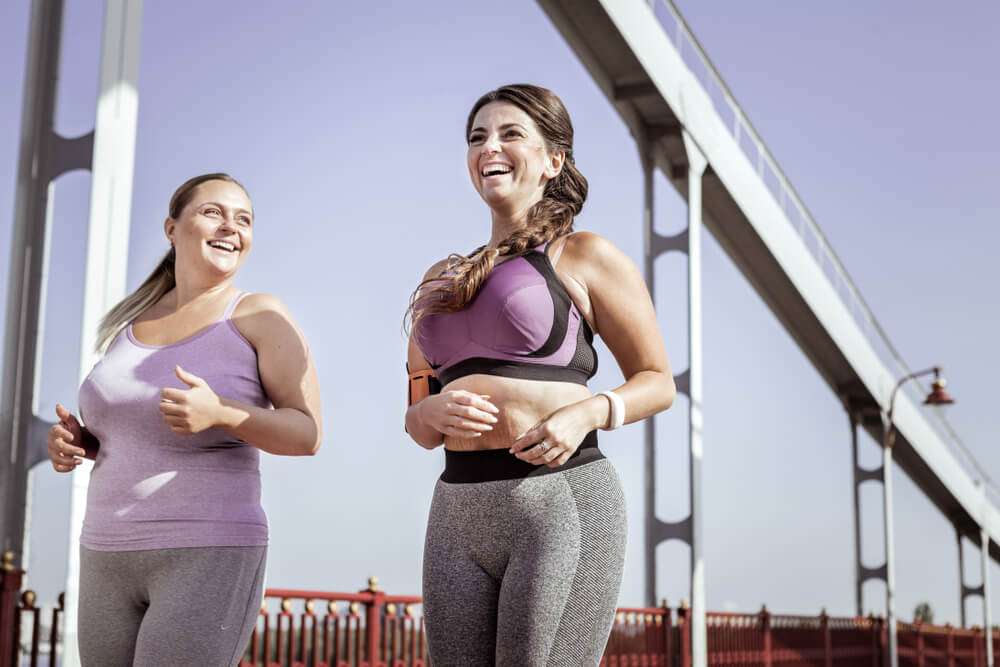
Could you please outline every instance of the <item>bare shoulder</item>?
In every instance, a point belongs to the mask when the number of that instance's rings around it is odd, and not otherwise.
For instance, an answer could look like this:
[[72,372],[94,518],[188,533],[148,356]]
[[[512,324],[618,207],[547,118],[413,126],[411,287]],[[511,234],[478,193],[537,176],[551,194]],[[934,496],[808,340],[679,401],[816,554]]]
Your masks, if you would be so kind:
[[234,317],[249,316],[271,312],[282,314],[287,316],[288,312],[282,301],[277,297],[273,295],[265,293],[252,293],[245,297],[237,306],[233,313]]
[[274,337],[297,333],[297,328],[289,312],[281,300],[274,295],[263,293],[255,293],[247,296],[239,303],[233,313],[232,319],[233,323],[242,335],[256,348]]
[[615,273],[631,270],[635,266],[633,261],[609,240],[601,235],[587,231],[579,231],[571,234],[567,237],[562,255],[573,266],[574,272],[586,281],[588,277],[597,277],[608,272]]
[[449,258],[443,258],[432,265],[425,273],[423,279],[426,280],[437,277],[447,269],[449,265]]

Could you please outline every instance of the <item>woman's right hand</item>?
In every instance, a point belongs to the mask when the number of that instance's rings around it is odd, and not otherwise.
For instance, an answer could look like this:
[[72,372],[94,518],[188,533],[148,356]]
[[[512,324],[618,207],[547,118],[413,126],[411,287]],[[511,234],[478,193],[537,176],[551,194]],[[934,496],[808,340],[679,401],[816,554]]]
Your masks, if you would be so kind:
[[[498,421],[499,410],[490,400],[489,396],[462,390],[444,390],[439,393],[429,395],[408,406],[405,420],[407,432],[416,443],[429,450],[441,446],[445,437],[466,438],[480,437],[484,432],[489,432]],[[421,371],[430,371],[431,366],[424,357],[411,331],[408,346],[406,370],[411,374]],[[444,262],[440,262],[426,274],[425,278],[444,267]]]
[[50,428],[47,441],[48,453],[54,469],[58,472],[69,472],[75,469],[82,461],[79,457],[83,457],[86,453],[81,445],[83,440],[83,430],[78,420],[67,410],[62,405],[56,404],[56,413],[60,420]]
[[491,397],[462,390],[450,390],[429,396],[418,403],[419,409],[419,418],[422,423],[445,436],[460,438],[470,438],[479,437],[485,432],[491,431],[497,420],[498,408],[487,399]]

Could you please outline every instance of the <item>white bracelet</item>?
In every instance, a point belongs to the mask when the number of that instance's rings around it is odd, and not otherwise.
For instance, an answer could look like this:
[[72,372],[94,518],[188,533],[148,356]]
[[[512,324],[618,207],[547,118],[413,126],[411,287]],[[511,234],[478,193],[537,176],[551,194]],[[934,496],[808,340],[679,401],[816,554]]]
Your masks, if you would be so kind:
[[601,430],[613,430],[623,426],[625,419],[625,405],[622,398],[610,390],[602,391],[597,395],[602,395],[608,398],[610,405],[610,425]]

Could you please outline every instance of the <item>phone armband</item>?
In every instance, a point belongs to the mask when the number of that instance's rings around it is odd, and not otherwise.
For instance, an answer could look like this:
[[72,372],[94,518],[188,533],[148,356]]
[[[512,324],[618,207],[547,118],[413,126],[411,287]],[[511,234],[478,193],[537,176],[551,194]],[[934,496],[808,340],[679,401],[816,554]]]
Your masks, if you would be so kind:
[[423,369],[409,374],[408,391],[408,406],[411,406],[426,398],[430,395],[439,393],[441,389],[441,385],[431,369]]

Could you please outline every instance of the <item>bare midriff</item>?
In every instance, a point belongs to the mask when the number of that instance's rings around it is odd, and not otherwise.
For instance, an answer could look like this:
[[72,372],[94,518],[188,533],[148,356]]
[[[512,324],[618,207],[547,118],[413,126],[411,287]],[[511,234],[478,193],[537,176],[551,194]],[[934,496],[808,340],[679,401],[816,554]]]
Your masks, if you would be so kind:
[[527,380],[480,374],[475,374],[462,377],[448,384],[444,390],[463,390],[487,396],[489,401],[499,409],[498,421],[492,425],[493,429],[478,437],[470,438],[444,437],[445,449],[460,451],[495,449],[510,447],[516,438],[562,407],[590,398],[591,393],[585,385],[567,382]]

